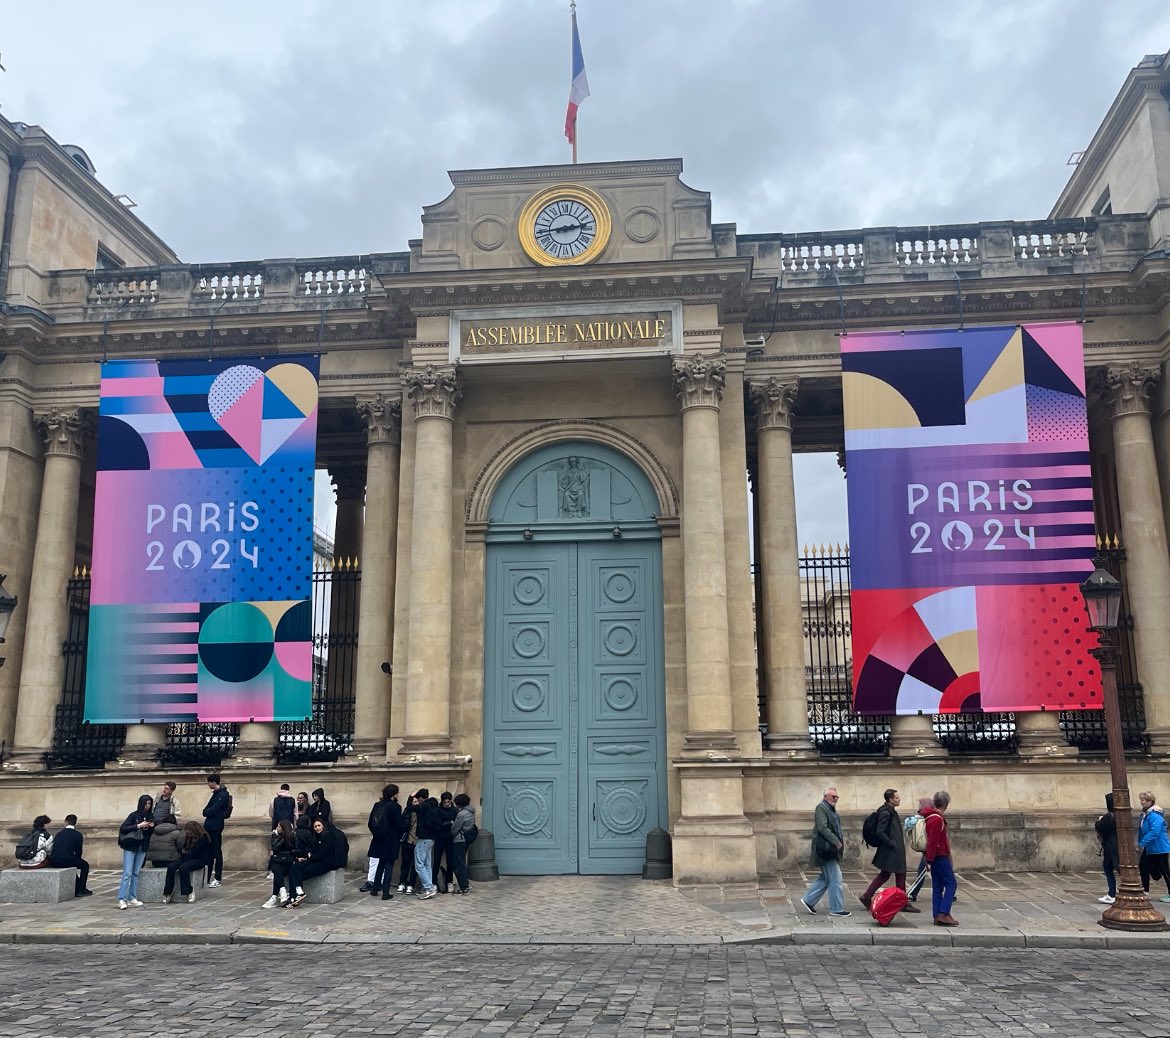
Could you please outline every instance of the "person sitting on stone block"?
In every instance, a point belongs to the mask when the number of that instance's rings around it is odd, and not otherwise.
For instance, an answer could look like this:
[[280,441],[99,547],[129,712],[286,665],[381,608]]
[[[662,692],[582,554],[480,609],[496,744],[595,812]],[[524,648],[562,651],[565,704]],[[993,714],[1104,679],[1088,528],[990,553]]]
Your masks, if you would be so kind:
[[82,857],[84,841],[83,834],[77,830],[77,816],[69,813],[65,818],[66,825],[53,839],[49,860],[50,867],[57,868],[75,869],[78,873],[75,884],[75,897],[91,896],[93,892],[86,888],[90,867],[87,861]]
[[32,830],[22,838],[16,847],[17,866],[24,869],[41,868],[48,866],[54,838],[47,831],[47,826],[52,822],[48,815],[39,815],[34,820]]

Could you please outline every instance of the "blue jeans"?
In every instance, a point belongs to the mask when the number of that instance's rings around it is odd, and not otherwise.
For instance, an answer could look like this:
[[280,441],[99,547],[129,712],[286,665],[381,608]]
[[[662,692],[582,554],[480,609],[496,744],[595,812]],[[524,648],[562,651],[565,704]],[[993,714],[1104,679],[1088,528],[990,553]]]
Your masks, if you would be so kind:
[[433,859],[434,841],[430,839],[417,839],[414,848],[414,861],[419,883],[428,891],[436,890],[433,879]]
[[937,857],[931,865],[932,895],[932,907],[934,917],[950,914],[957,887],[957,881],[949,857]]
[[146,850],[128,850],[124,849],[122,874],[118,894],[118,900],[130,900],[136,897],[139,875],[146,856]]
[[831,912],[844,912],[844,883],[839,859],[823,862],[819,876],[812,882],[803,898],[806,905],[814,908],[827,889],[829,896],[829,907]]

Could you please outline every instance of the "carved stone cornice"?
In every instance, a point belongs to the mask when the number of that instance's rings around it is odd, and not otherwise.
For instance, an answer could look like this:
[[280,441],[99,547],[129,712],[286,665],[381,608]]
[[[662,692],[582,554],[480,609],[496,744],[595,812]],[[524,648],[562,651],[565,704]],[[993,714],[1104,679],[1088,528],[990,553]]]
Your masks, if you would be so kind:
[[450,368],[440,369],[428,364],[422,371],[402,370],[401,380],[413,405],[416,418],[437,417],[453,421],[456,406],[463,396],[455,370]]
[[62,410],[54,407],[47,410],[35,412],[32,418],[44,437],[44,452],[46,456],[58,455],[80,459],[84,457],[86,446],[93,436],[96,426],[92,412],[84,408]]
[[[361,501],[364,497],[366,481],[366,472],[363,466],[348,462],[328,465],[329,476],[335,487],[337,501]],[[400,443],[400,404],[396,404],[395,419],[391,424],[395,427],[393,433],[397,438],[382,442]],[[367,435],[370,426],[367,419]]]
[[370,398],[358,398],[356,408],[366,427],[368,445],[399,445],[401,441],[401,411],[402,405],[399,399],[389,400],[380,393]]
[[673,375],[676,393],[680,400],[683,411],[698,407],[719,409],[725,381],[726,362],[720,354],[673,359]]
[[1125,365],[1105,368],[1099,372],[1094,386],[1097,397],[1109,409],[1110,417],[1114,420],[1133,414],[1150,415],[1152,391],[1161,376],[1159,369],[1135,361]]
[[757,409],[757,426],[759,431],[780,430],[791,432],[793,426],[794,406],[799,385],[799,379],[782,379],[772,376],[765,380],[749,379],[749,391]]

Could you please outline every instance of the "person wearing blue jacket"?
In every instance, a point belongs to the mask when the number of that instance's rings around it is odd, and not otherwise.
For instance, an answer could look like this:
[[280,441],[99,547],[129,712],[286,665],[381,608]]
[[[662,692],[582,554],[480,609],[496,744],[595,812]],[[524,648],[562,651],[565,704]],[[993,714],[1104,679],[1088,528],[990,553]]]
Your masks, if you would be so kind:
[[1150,880],[1160,878],[1167,884],[1167,893],[1158,900],[1163,903],[1170,903],[1170,836],[1161,806],[1156,804],[1154,793],[1144,790],[1138,795],[1142,811],[1138,842],[1142,852],[1139,862],[1139,872],[1144,890],[1148,893],[1150,888]]

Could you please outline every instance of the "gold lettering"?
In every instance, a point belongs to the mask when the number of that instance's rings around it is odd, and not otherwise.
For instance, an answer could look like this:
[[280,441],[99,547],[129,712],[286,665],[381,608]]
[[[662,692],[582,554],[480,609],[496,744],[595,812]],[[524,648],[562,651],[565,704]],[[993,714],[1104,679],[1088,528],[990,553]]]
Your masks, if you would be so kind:
[[535,333],[533,326],[529,325],[523,325],[520,330],[522,334],[522,344],[526,345],[530,345],[534,343]]
[[558,343],[564,343],[568,340],[566,334],[567,329],[565,324],[561,323],[556,325],[556,337],[555,341]]
[[665,333],[665,319],[658,319],[655,323],[655,327],[654,338],[661,339]]

